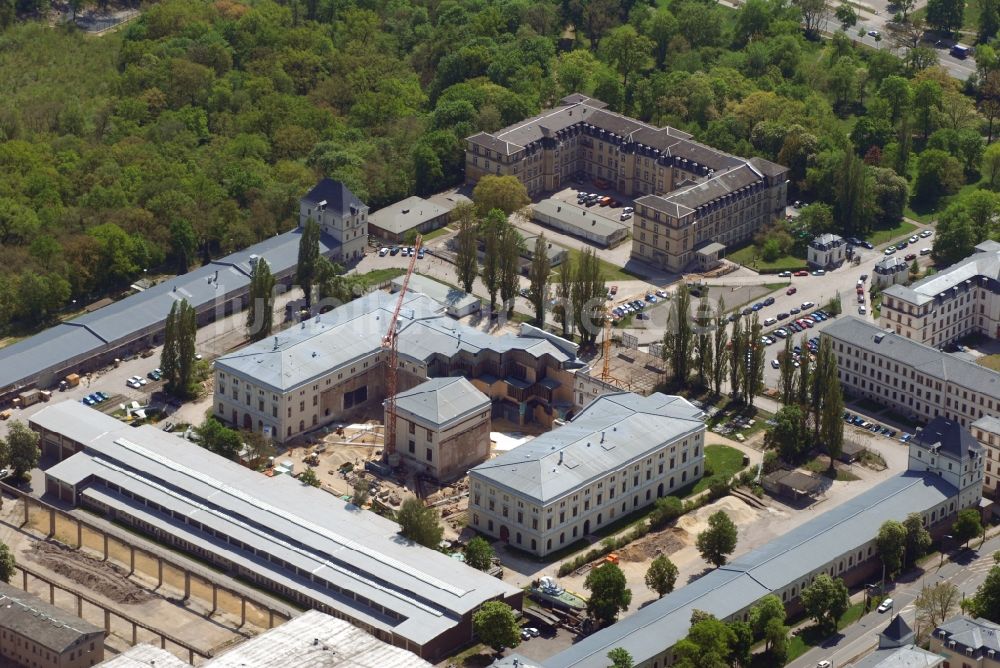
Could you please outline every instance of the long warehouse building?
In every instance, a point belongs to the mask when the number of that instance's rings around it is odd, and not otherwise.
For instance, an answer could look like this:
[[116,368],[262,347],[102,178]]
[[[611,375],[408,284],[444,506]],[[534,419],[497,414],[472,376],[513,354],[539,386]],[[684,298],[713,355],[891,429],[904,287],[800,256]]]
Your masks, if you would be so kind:
[[687,635],[693,610],[705,611],[724,621],[747,620],[751,608],[763,597],[774,593],[789,607],[796,608],[802,591],[820,574],[843,578],[849,586],[863,582],[881,568],[875,541],[880,527],[887,520],[903,521],[911,512],[921,513],[925,527],[935,535],[943,535],[960,509],[977,506],[981,495],[984,459],[983,449],[960,424],[938,417],[910,442],[909,470],[886,481],[781,536],[661,598],[616,623],[589,636],[544,662],[545,668],[606,668],[608,651],[621,646],[632,655],[636,668],[665,668],[675,662],[674,645]]
[[472,616],[485,601],[501,600],[520,610],[522,591],[438,552],[400,538],[399,525],[284,475],[268,478],[180,438],[148,425],[134,428],[81,404],[67,401],[45,407],[31,418],[31,427],[40,434],[43,450],[63,460],[46,471],[46,493],[75,506],[84,507],[206,561],[225,572],[308,607],[349,621],[381,640],[435,661],[473,640]]

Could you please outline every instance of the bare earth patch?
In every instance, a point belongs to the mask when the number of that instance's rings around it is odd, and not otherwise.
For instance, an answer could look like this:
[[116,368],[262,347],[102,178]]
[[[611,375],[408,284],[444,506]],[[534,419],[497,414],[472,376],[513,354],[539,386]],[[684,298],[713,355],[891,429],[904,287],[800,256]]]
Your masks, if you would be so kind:
[[82,585],[91,590],[120,604],[140,604],[156,598],[153,594],[127,579],[127,572],[122,568],[115,565],[54,543],[37,541],[32,543],[27,555],[31,559],[47,569]]

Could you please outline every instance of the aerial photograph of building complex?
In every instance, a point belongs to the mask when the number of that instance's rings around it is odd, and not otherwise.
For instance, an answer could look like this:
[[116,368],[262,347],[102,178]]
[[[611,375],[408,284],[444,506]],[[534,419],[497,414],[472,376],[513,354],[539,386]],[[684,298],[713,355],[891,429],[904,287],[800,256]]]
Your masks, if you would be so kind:
[[1000,3],[957,0],[536,0],[309,2],[294,0],[0,0],[0,665],[30,668],[329,668],[1000,668],[1000,130]]

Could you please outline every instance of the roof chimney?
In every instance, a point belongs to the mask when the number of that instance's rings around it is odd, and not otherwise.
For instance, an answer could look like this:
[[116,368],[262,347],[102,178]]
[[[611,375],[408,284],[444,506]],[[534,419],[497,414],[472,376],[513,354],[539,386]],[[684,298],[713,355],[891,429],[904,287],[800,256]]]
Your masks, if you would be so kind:
[[274,338],[273,350],[277,350],[279,345],[278,342],[278,338],[276,335]]
[[560,450],[558,464],[561,465],[563,464],[563,457],[564,453],[561,451]]

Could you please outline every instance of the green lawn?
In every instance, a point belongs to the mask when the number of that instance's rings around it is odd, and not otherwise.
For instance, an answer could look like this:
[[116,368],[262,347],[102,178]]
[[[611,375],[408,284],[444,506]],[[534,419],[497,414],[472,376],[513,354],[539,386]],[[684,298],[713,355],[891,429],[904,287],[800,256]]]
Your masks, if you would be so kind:
[[[979,4],[979,0],[966,0],[963,18],[963,24],[962,31],[974,36],[977,31],[980,11]],[[926,5],[910,14],[911,17],[926,20],[927,10]]]
[[878,229],[868,236],[867,240],[876,245],[889,242],[893,239],[910,234],[916,229],[915,225],[904,220],[899,222],[896,226],[890,229]]
[[454,231],[447,226],[445,226],[422,235],[422,241],[425,243],[429,241]]
[[[788,646],[787,663],[790,663],[827,639],[827,635],[820,633],[818,628],[814,625],[804,628],[800,634],[790,638]],[[851,605],[838,622],[838,630],[842,629],[857,621],[863,615],[863,604],[859,602]]]
[[[803,469],[829,477],[833,477],[830,472],[829,467],[829,456],[823,454],[816,457],[802,466]],[[835,479],[839,481],[854,481],[859,480],[858,476],[849,471],[837,468]]]
[[395,267],[372,270],[359,276],[367,286],[375,285],[392,279],[401,275],[406,271],[402,268]]
[[693,495],[708,489],[715,482],[730,478],[743,469],[743,452],[730,446],[721,444],[713,444],[705,446],[705,472],[711,471],[711,475],[705,476],[696,483],[691,492]]
[[779,258],[771,262],[767,262],[758,256],[757,248],[751,244],[740,249],[726,254],[726,259],[763,272],[778,272],[787,270],[793,271],[807,268],[807,263],[805,259],[787,255]]
[[[622,268],[617,266],[598,257],[602,278],[606,281],[643,279],[643,277],[631,273]],[[580,250],[573,248],[568,248],[568,253],[567,260],[576,264],[582,254]]]

